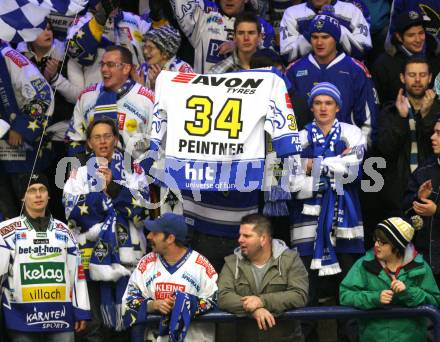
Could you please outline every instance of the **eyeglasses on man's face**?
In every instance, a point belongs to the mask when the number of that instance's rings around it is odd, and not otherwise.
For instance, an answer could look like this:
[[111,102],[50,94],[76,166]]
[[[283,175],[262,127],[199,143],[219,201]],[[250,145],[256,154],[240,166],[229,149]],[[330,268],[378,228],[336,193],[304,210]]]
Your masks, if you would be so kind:
[[100,68],[103,68],[105,66],[110,69],[117,68],[118,68],[126,64],[127,63],[119,63],[110,61],[108,62],[100,61],[99,64]]

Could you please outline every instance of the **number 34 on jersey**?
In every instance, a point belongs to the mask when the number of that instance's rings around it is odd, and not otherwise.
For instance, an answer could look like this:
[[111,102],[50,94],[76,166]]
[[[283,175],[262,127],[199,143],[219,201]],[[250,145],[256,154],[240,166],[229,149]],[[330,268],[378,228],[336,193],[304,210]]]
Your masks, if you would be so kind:
[[156,84],[156,102],[152,125],[152,146],[160,146],[166,136],[166,176],[171,183],[182,189],[196,189],[217,191],[232,190],[241,190],[261,188],[264,170],[265,148],[264,132],[271,134],[273,147],[280,158],[299,153],[301,148],[293,109],[283,81],[280,77],[269,71],[246,72],[212,75],[187,74],[164,71],[159,74]]

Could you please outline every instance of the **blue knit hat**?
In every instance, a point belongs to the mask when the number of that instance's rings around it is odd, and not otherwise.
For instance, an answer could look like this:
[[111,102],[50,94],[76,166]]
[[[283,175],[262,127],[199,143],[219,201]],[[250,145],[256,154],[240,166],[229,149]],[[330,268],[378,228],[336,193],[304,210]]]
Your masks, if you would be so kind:
[[305,35],[310,43],[312,33],[327,33],[335,39],[337,43],[340,41],[341,31],[339,21],[335,18],[329,15],[321,14],[315,16],[312,20],[309,25],[309,29]]
[[316,85],[311,89],[310,96],[308,100],[308,104],[310,108],[311,107],[313,102],[313,99],[317,96],[322,95],[326,95],[332,97],[335,101],[339,108],[342,108],[342,103],[341,94],[337,87],[331,83],[327,82],[321,82]]

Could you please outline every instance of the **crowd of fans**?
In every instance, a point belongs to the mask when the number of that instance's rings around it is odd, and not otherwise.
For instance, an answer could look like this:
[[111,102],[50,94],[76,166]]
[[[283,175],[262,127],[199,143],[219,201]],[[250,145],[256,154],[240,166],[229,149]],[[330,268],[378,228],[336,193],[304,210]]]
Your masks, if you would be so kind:
[[[144,335],[146,317],[151,313],[162,314],[160,328],[145,332],[146,338],[199,341],[228,340],[319,341],[316,322],[277,322],[276,314],[305,305],[317,306],[322,298],[333,297],[342,304],[368,310],[389,305],[413,306],[440,303],[440,232],[440,74],[440,2],[433,0],[217,0],[152,0],[126,3],[113,0],[91,1],[86,11],[60,27],[55,16],[47,18],[49,24],[36,40],[12,46],[0,40],[0,190],[0,295],[3,282],[3,323],[10,334],[0,340],[37,341],[36,330],[22,327],[6,308],[26,281],[16,286],[14,273],[26,278],[26,272],[13,265],[22,260],[14,255],[27,237],[9,227],[35,229],[34,245],[49,243],[52,224],[61,230],[53,238],[78,245],[76,252],[69,251],[81,266],[79,280],[69,286],[79,291],[70,301],[74,327],[46,331],[62,334],[75,328],[75,334],[55,335],[54,340],[101,341],[108,337],[123,341]],[[283,199],[284,211],[271,210],[264,191],[202,191],[197,198],[191,191],[172,189],[153,179],[161,163],[147,164],[155,103],[155,83],[162,70],[184,73],[219,74],[258,68],[272,71],[284,80],[295,115],[292,121],[301,141],[301,182]],[[401,339],[405,341],[426,341],[425,320],[363,320],[358,324],[338,320],[338,341]],[[226,311],[255,318],[236,328],[189,321],[193,317],[217,307]],[[270,136],[259,142],[271,151]],[[69,169],[64,157],[75,157]],[[87,281],[86,291],[80,280]]]

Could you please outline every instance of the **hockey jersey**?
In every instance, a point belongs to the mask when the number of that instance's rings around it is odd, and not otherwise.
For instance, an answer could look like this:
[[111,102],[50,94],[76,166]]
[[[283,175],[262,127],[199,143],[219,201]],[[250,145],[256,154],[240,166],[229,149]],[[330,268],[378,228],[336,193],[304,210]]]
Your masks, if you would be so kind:
[[203,75],[162,71],[156,82],[156,99],[152,125],[151,150],[158,151],[161,143],[165,143],[165,184],[172,189],[220,191],[235,190],[247,192],[261,188],[263,179],[265,155],[264,134],[265,129],[272,137],[274,149],[280,158],[300,153],[297,127],[290,99],[283,80],[274,73],[263,71],[244,72],[213,75]]
[[[90,11],[75,21],[68,31],[68,53],[71,59],[69,61],[69,68],[75,64],[84,68],[78,68],[76,73],[72,73],[74,83],[86,87],[101,80],[101,76],[99,64],[107,46],[114,45],[120,45],[126,47],[133,55],[133,65],[140,66],[144,61],[142,46],[142,36],[151,28],[151,23],[129,12],[120,11],[116,16],[107,18],[105,26],[99,25]],[[72,77],[69,72],[69,79]]]
[[[170,265],[159,255],[154,252],[148,254],[142,258],[131,276],[123,298],[123,309],[125,312],[129,311],[133,323],[140,323],[147,318],[147,305],[149,301],[169,298],[173,296],[176,290],[198,297],[198,308],[195,315],[202,314],[216,306],[217,284],[217,280],[218,276],[214,268],[206,258],[197,252],[189,249],[185,255],[175,265]],[[186,339],[188,341],[214,341],[215,337],[214,328],[213,324],[199,322],[195,322],[190,325]],[[168,341],[168,335],[163,339],[158,338],[158,341]]]
[[[24,143],[18,147],[10,146],[5,139],[0,141],[0,165],[7,173],[24,172],[31,171],[34,160],[37,159],[36,168],[37,171],[46,168],[50,161],[50,145],[44,141],[41,147],[40,152],[37,157],[38,147],[44,128],[49,122],[53,112],[54,107],[53,94],[52,89],[38,69],[24,56],[11,47],[0,44],[1,54],[0,58],[3,58],[6,65],[6,71],[2,70],[2,72],[8,72],[11,81],[11,85],[2,84],[3,87],[12,86],[13,92],[18,108],[16,108],[17,112],[7,113],[0,113],[1,118],[9,123],[11,129],[21,134]],[[2,96],[5,96],[4,89],[1,89]]]
[[[281,54],[287,55],[289,61],[295,60],[311,51],[312,47],[304,35],[309,28],[310,23],[317,13],[310,0],[307,2],[292,6],[286,9],[280,24],[280,48]],[[372,45],[370,33],[370,26],[360,9],[352,3],[339,0],[332,0],[331,3],[334,9],[334,17],[338,19],[341,29],[341,37],[339,42],[346,53],[357,58],[362,58],[366,51],[371,49]]]
[[259,191],[253,191],[249,192],[229,191],[222,192],[202,191],[200,194],[200,201],[195,200],[191,191],[182,191],[183,203],[183,212],[187,225],[191,227],[195,230],[204,234],[234,238],[238,238],[239,229],[241,218],[246,215],[258,212]]
[[[151,127],[151,119],[153,111],[154,94],[151,90],[136,83],[130,90],[117,101],[118,121],[117,125],[120,133],[121,143],[123,150],[128,152],[135,158],[146,151],[148,144],[148,138]],[[71,150],[70,155],[83,151],[79,148],[86,140],[85,132],[89,124],[93,120],[95,113],[94,109],[103,84],[101,83],[92,85],[83,90],[77,101],[71,121],[66,136],[70,143]]]
[[60,221],[51,218],[47,232],[35,231],[25,215],[2,222],[0,226],[0,280],[6,276],[2,301],[2,307],[7,328],[25,332],[38,332],[43,333],[52,332],[73,331],[75,321],[91,318],[87,288],[84,271],[81,264],[78,246],[72,234],[66,225]]
[[[194,66],[194,70],[199,73],[206,73],[214,65],[226,57],[219,54],[220,45],[225,42],[233,40],[233,33],[235,18],[222,14],[216,2],[207,0],[170,0],[171,4],[180,27],[194,48],[195,49]],[[269,47],[273,45],[274,37],[274,31],[271,25],[262,19],[260,19],[262,26],[263,39],[262,46]]]
[[374,140],[376,126],[378,98],[369,72],[365,66],[357,60],[343,53],[339,54],[334,60],[327,65],[322,65],[317,62],[311,53],[296,62],[293,63],[286,72],[287,77],[292,84],[292,88],[296,96],[307,99],[310,95],[310,91],[316,83],[325,82],[329,82],[335,85],[339,90],[341,94],[342,106],[337,114],[338,121],[353,124],[361,128],[368,141]]

